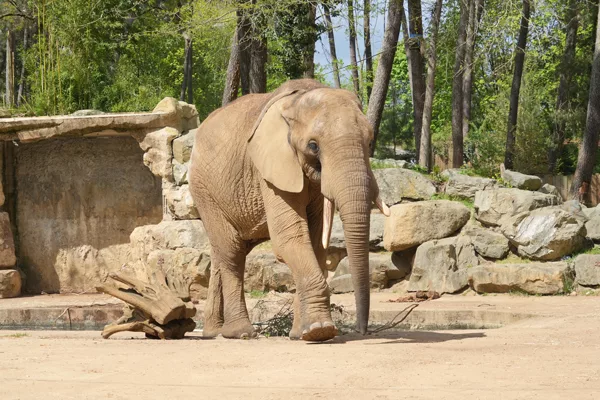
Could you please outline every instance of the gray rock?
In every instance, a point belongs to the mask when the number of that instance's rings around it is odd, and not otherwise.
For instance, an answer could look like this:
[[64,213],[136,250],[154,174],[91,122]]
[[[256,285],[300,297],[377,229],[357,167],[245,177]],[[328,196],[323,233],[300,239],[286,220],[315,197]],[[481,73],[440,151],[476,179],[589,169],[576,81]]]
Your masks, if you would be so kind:
[[452,196],[457,196],[472,199],[474,199],[477,191],[497,188],[497,184],[496,180],[482,177],[474,177],[458,173],[450,173],[446,184],[445,193]]
[[0,270],[0,298],[7,298],[18,297],[21,293],[22,282],[20,273],[16,270],[12,269],[8,269],[4,270]]
[[459,230],[466,224],[470,217],[470,210],[460,202],[456,202],[444,200],[431,200],[421,202],[396,205],[391,208],[391,216],[385,220],[384,239],[384,247],[389,251],[399,251],[411,248],[431,240],[447,237]]
[[554,205],[558,205],[559,202],[557,197],[553,195],[510,188],[500,188],[496,189],[476,192],[474,204],[475,212],[475,218],[483,224],[493,226],[501,226],[504,220],[522,212]]
[[[371,251],[379,251],[383,250],[383,236],[386,217],[382,214],[377,212],[371,212],[369,242]],[[330,238],[330,247],[336,248],[345,249],[346,247],[343,225],[339,216],[339,214],[336,214],[333,221],[331,237]]]
[[354,290],[352,282],[352,278],[350,274],[346,274],[339,276],[335,277],[329,282],[329,286],[332,293],[336,294],[353,292]]
[[179,131],[171,127],[167,127],[144,135],[139,144],[144,151],[143,160],[144,164],[149,168],[154,175],[164,178],[169,182],[173,182],[173,170],[171,161],[172,159],[172,143],[179,134]]
[[554,195],[559,199],[559,202],[562,202],[564,200],[559,190],[554,186],[546,183],[541,187],[538,191],[542,193]]
[[181,275],[192,284],[190,289],[193,299],[205,298],[210,276],[210,244],[201,220],[188,220],[186,221],[163,221],[156,225],[147,225],[136,228],[130,235],[130,252],[128,264],[132,273],[141,279],[146,279],[147,269],[161,268],[164,272],[168,270]]
[[247,256],[244,283],[244,289],[248,292],[255,290],[260,291],[268,291],[289,292],[295,290],[295,285],[292,273],[287,265],[278,261],[275,255],[271,252],[257,251],[259,252],[252,252]]
[[539,294],[546,295],[562,293],[564,290],[565,280],[569,275],[569,268],[566,262],[553,262],[551,263],[502,264],[485,264],[468,270],[469,279],[469,285],[476,291],[480,293],[505,293],[513,291],[525,292],[531,294]]
[[183,185],[188,183],[188,174],[189,162],[185,164],[182,164],[175,160],[173,160],[173,176],[176,184],[179,185]]
[[456,237],[437,240],[435,240],[424,243],[417,249],[408,288],[409,291],[430,290],[436,291],[441,294],[444,293],[455,293],[467,287],[468,281],[467,269],[464,262],[461,263],[464,268],[460,268],[457,261],[456,242]]
[[193,130],[188,133],[180,136],[173,140],[173,156],[175,160],[182,164],[186,163],[190,160],[195,137],[196,130]]
[[[388,287],[389,280],[399,280],[406,276],[407,273],[405,269],[401,269],[393,263],[391,253],[369,253],[369,265],[371,288],[381,289]],[[339,264],[334,274],[334,278],[350,274],[349,260],[346,256]]]
[[386,159],[380,159],[370,158],[370,161],[371,165],[379,166],[383,166],[386,168],[406,168],[409,163],[408,162],[404,160]]
[[0,269],[7,268],[11,268],[16,265],[15,246],[8,213],[6,212],[0,212]]
[[581,250],[590,244],[586,237],[585,221],[580,218],[558,207],[549,207],[521,213],[507,220],[502,226],[502,232],[517,249],[518,254],[524,257],[543,261],[557,260],[565,256]]
[[389,275],[390,280],[398,280],[403,279],[409,276],[412,270],[415,256],[417,248],[413,248],[402,251],[392,253],[392,263],[396,268],[398,272],[393,275]]
[[585,223],[586,233],[587,237],[595,242],[600,242],[600,215],[594,215]]
[[509,241],[504,235],[495,231],[474,225],[468,224],[461,230],[461,235],[467,236],[474,247],[476,252],[483,257],[493,259],[503,259],[508,255],[509,249]]
[[600,255],[582,254],[577,256],[574,262],[574,266],[576,278],[575,282],[580,285],[594,287],[600,286]]
[[380,190],[380,195],[383,201],[390,206],[399,203],[404,199],[417,200],[423,200],[430,199],[432,195],[436,193],[436,189],[433,183],[420,173],[408,169],[394,168],[387,168],[385,169],[377,169],[373,171]]
[[502,178],[509,184],[514,188],[535,191],[539,190],[542,186],[542,180],[538,177],[533,175],[529,175],[523,174],[515,171],[507,170],[502,171]]
[[199,214],[195,206],[193,199],[189,190],[189,185],[186,184],[181,186],[177,186],[173,185],[169,187],[163,186],[163,192],[168,210],[172,218],[178,220],[183,220],[200,219]]

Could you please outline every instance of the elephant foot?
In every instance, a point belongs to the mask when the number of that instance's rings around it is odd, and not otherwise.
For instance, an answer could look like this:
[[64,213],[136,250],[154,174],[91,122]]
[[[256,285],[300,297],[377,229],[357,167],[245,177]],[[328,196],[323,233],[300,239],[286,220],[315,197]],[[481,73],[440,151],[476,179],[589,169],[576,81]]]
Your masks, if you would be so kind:
[[254,338],[258,335],[253,325],[248,321],[241,321],[243,322],[229,323],[226,322],[220,330],[221,335],[226,338],[239,339],[247,339]]
[[[300,339],[306,341],[320,342],[332,339],[338,334],[338,330],[332,322],[328,321],[322,322],[315,322],[311,324],[308,328],[302,330],[302,334],[300,335]],[[290,335],[291,338],[291,332]]]
[[210,327],[205,325],[202,331],[202,336],[208,338],[213,338],[218,336],[221,332],[222,327],[220,326],[214,326]]

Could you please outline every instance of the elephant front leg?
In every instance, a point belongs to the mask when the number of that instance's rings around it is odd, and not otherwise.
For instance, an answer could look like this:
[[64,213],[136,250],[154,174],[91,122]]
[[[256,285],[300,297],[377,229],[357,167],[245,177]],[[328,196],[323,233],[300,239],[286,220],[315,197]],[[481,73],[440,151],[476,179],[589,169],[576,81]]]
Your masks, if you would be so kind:
[[329,290],[323,273],[311,241],[307,212],[308,197],[306,193],[295,194],[281,191],[264,182],[263,192],[269,230],[274,249],[279,256],[287,263],[293,274],[296,285],[296,293],[294,305],[294,322],[290,337],[310,341],[322,341],[330,339],[337,335],[337,330],[331,318],[329,296]]

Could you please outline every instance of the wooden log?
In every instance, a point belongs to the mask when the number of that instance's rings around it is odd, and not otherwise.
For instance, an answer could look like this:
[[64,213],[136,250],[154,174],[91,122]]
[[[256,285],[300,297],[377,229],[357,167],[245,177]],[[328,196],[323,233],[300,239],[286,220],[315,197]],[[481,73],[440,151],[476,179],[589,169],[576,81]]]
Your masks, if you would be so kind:
[[149,274],[149,282],[145,282],[132,277],[118,274],[109,274],[110,278],[127,286],[126,290],[109,284],[96,287],[99,292],[105,293],[120,299],[126,303],[123,316],[118,320],[106,326],[102,333],[102,338],[107,338],[116,333],[125,331],[144,332],[148,338],[169,339],[179,339],[184,337],[185,333],[193,331],[196,325],[192,318],[196,313],[196,308],[190,300],[189,291],[189,284],[182,278],[178,277],[171,273],[168,280],[162,270],[155,270]]

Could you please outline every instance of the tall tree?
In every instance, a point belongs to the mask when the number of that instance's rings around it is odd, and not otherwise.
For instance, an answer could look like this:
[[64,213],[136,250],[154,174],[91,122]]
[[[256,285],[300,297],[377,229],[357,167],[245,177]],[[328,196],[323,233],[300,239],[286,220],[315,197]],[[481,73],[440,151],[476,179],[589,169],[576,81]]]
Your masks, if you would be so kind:
[[564,53],[560,69],[559,85],[557,97],[555,119],[553,126],[553,143],[549,151],[548,158],[548,173],[555,173],[557,168],[557,161],[561,156],[565,134],[566,125],[564,116],[569,108],[569,95],[571,83],[573,75],[575,56],[577,34],[579,23],[578,0],[569,0],[566,6],[566,36]]
[[326,27],[328,35],[329,46],[330,50],[331,61],[333,69],[334,80],[334,84],[336,88],[340,88],[341,86],[339,70],[339,66],[336,52],[336,48],[334,32],[333,26],[332,22],[330,9],[328,5],[324,3],[323,5],[323,9],[326,22]]
[[15,100],[14,91],[15,86],[14,83],[14,38],[13,34],[10,30],[7,32],[6,47],[6,103],[9,108],[15,105],[14,98]]
[[460,8],[460,17],[458,29],[458,35],[455,53],[455,59],[452,90],[452,168],[459,168],[463,165],[464,159],[464,148],[462,122],[463,122],[463,82],[465,46],[469,16],[469,9],[468,0],[459,0]]
[[267,63],[267,43],[266,38],[259,28],[257,28],[252,32],[251,45],[251,50],[249,78],[250,89],[250,93],[265,93],[267,90],[266,61]]
[[424,63],[422,50],[423,42],[423,29],[421,0],[408,0],[409,20],[409,39],[408,43],[411,81],[411,86],[413,102],[413,111],[414,115],[413,132],[417,154],[418,157],[420,153],[420,146],[424,103],[426,92],[424,72]]
[[473,82],[473,64],[476,36],[483,8],[483,0],[469,0],[469,21],[467,30],[465,54],[463,81],[463,104],[462,108],[463,116],[462,126],[463,140],[467,138],[469,133],[471,117]]
[[[192,75],[193,68],[192,45],[192,39],[188,32],[184,32],[183,36],[185,45],[184,58],[184,71],[182,85],[180,93],[180,101],[186,101],[190,104],[193,104],[193,98]],[[187,94],[187,101],[186,98],[186,92]]]
[[317,31],[315,22],[316,18],[316,3],[310,3],[307,5],[308,9],[308,26],[306,27],[308,39],[303,54],[303,61],[304,67],[303,78],[314,78],[315,68],[314,59],[315,47],[315,43],[317,39],[316,34]]
[[240,77],[240,82],[242,95],[250,94],[250,76],[251,54],[252,43],[251,38],[252,34],[251,29],[251,17],[248,9],[239,7],[237,11],[237,21],[238,39],[239,55]]
[[431,19],[431,36],[427,52],[427,67],[426,92],[423,110],[423,114],[419,160],[419,164],[430,172],[432,167],[431,134],[431,126],[433,105],[435,85],[435,77],[437,58],[436,50],[437,46],[437,39],[441,15],[443,0],[436,0]]
[[583,197],[587,193],[587,189],[591,181],[593,171],[596,160],[598,144],[600,132],[600,2],[599,4],[596,31],[594,55],[591,75],[587,113],[586,125],[581,147],[579,151],[577,166],[570,192],[571,198]]
[[371,150],[371,155],[374,154],[385,101],[387,94],[393,62],[395,57],[401,22],[404,13],[403,4],[403,0],[389,0],[388,12],[386,26],[380,55],[374,80],[373,88],[367,111],[367,117],[373,128],[374,134],[374,138]]
[[520,89],[524,67],[525,55],[529,26],[530,12],[530,0],[523,0],[523,6],[518,39],[514,60],[514,71],[511,89],[507,133],[506,147],[504,164],[507,169],[512,169],[514,164],[514,156],[516,137],[517,123]]
[[[17,96],[16,103],[18,108],[20,106],[24,98],[25,84],[25,62],[22,58],[21,62],[21,66]],[[26,22],[23,31],[23,42],[22,49],[23,55],[27,51],[28,47],[28,36],[29,30]]]
[[238,39],[239,27],[236,27],[232,40],[231,51],[226,76],[225,86],[222,101],[222,106],[224,106],[237,98],[239,88],[240,76],[240,55]]
[[367,97],[365,102],[367,105],[371,95],[373,82],[373,67],[372,56],[371,39],[370,26],[371,0],[364,0],[364,7],[363,30],[364,42],[365,54],[366,76],[365,81],[366,91]]
[[356,53],[356,32],[354,11],[353,0],[348,0],[348,13],[349,35],[350,63],[351,61],[351,73],[354,90],[356,94],[360,97],[360,91],[359,80],[358,67]]

